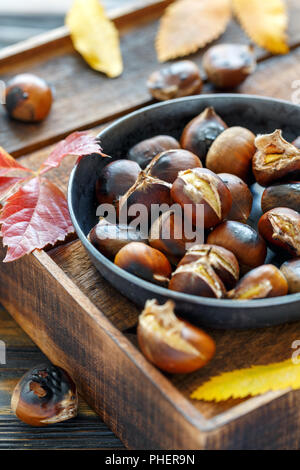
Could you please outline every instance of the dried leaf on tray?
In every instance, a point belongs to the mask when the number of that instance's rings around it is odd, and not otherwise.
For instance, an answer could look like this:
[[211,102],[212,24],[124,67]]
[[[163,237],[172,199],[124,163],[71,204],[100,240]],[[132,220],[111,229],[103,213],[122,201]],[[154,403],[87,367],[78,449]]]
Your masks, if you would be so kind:
[[105,74],[110,77],[117,77],[122,73],[123,67],[119,41],[119,34],[114,24],[106,15],[103,7],[98,0],[75,0],[66,18],[66,23],[69,28],[74,47],[83,57],[92,68]]
[[254,42],[259,46],[266,49],[272,53],[277,54],[283,54],[288,52],[289,48],[287,42],[287,38],[286,31],[288,20],[284,2],[281,0],[233,0],[233,8],[234,12],[245,31]]
[[162,19],[156,41],[156,46],[158,58],[161,62],[187,55],[196,51],[207,44],[216,39],[224,32],[231,17],[231,5],[230,0],[178,0],[168,7]]
[[243,398],[249,396],[253,396],[265,393],[269,391],[284,390],[289,388],[296,389],[300,389],[300,365],[295,363],[291,359],[281,362],[263,366],[256,366],[224,373],[218,376],[212,378],[207,382],[202,385],[191,394],[191,398],[201,400],[218,402],[232,398]]

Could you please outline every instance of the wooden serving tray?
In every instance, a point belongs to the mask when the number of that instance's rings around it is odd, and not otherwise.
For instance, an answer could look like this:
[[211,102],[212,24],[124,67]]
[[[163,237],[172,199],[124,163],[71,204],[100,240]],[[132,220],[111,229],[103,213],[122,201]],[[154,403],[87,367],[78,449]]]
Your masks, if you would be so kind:
[[[213,375],[254,364],[266,364],[291,357],[293,340],[300,339],[300,323],[250,331],[208,331],[217,342],[217,355],[211,363],[199,372],[190,375],[166,376],[154,368],[141,354],[136,346],[136,326],[139,310],[102,279],[91,263],[79,241],[75,239],[46,251],[38,251],[16,262],[8,264],[0,263],[0,300],[14,318],[51,360],[69,371],[78,385],[80,392],[87,401],[130,449],[284,449],[296,449],[300,447],[300,391],[271,392],[262,396],[216,404],[189,400],[190,392]],[[34,72],[53,83],[56,89],[56,100],[50,117],[41,125],[26,125],[9,121],[0,111],[0,144],[16,156],[22,156],[21,162],[36,169],[52,148],[47,145],[76,129],[93,128],[95,133],[99,131],[99,124],[108,122],[117,116],[151,102],[145,84],[147,77],[158,65],[153,47],[158,17],[169,2],[153,1],[143,2],[144,7],[139,9],[128,2],[122,10],[110,12],[120,30],[125,68],[124,74],[117,79],[111,80],[91,70],[75,52],[65,28],[0,52],[0,80],[20,72]],[[263,51],[257,50],[259,65],[256,71],[237,91],[290,99],[293,92],[292,82],[300,77],[300,6],[296,0],[289,0],[291,54],[280,57],[270,57]],[[49,176],[65,191],[74,159],[70,158]],[[247,42],[246,38],[233,21],[221,41]],[[202,52],[191,57],[200,65]],[[210,90],[210,86],[205,84],[205,90]],[[0,250],[3,259],[5,250]]]

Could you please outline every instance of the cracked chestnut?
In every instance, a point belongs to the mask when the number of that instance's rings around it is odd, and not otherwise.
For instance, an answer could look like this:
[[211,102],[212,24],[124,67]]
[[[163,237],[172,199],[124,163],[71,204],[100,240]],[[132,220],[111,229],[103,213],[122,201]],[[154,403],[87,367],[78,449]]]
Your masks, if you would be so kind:
[[206,164],[207,168],[216,173],[229,173],[237,176],[245,181],[248,179],[251,167],[251,162],[256,150],[254,143],[255,139],[255,135],[249,130],[245,128],[236,126],[238,127],[230,127],[220,134],[213,143],[208,152],[206,160]]
[[199,69],[195,63],[189,60],[184,60],[182,61],[175,62],[163,68],[152,73],[147,82],[148,89],[154,98],[158,100],[167,100],[192,95],[200,93],[203,85]]
[[134,161],[143,169],[148,165],[155,156],[167,150],[176,149],[180,148],[178,141],[174,138],[170,136],[166,135],[158,135],[151,138],[142,141],[137,144],[130,149],[128,153],[128,159]]
[[16,120],[33,123],[41,121],[45,119],[49,113],[51,109],[53,99],[51,89],[45,81],[39,77],[31,74],[20,74],[8,81],[6,88],[6,101],[5,106],[9,116]]
[[150,176],[159,178],[164,181],[173,184],[178,175],[179,172],[182,171],[199,167],[199,168],[203,166],[199,158],[194,154],[186,150],[180,149],[173,150],[168,150],[157,155],[150,163],[147,167],[145,171]]
[[172,272],[170,263],[164,254],[157,250],[143,243],[137,242],[133,242],[123,247],[117,254],[114,261],[116,265],[128,272],[147,281],[160,285],[167,285]]
[[267,249],[266,244],[262,237],[250,226],[236,221],[226,221],[216,227],[209,235],[206,243],[221,246],[232,252],[236,257],[239,263],[241,272],[245,273],[263,264],[264,264],[267,253]]
[[232,199],[230,191],[220,178],[210,170],[201,168],[194,169],[180,172],[172,187],[171,192],[172,199],[177,203],[181,205],[184,210],[185,215],[191,220],[194,225],[197,225],[197,206],[204,205],[204,227],[209,228],[213,227],[225,219],[231,209]]
[[259,232],[272,248],[283,250],[295,257],[300,255],[300,214],[297,212],[291,209],[283,207],[279,207],[271,210],[262,215],[259,221],[258,226]]
[[154,300],[148,300],[143,311],[139,317],[137,332],[139,346],[145,357],[152,363],[162,370],[169,373],[188,373],[193,372],[203,367],[211,360],[215,353],[216,348],[215,343],[210,336],[200,329],[178,318],[174,312],[174,304],[171,300],[161,306]]
[[125,194],[136,181],[141,170],[141,169],[137,163],[129,160],[121,159],[123,160],[117,160],[110,163],[103,168],[96,183],[96,197],[99,204],[115,204],[121,196]]
[[289,292],[290,294],[299,293],[300,291],[300,258],[298,258],[293,260],[287,261],[280,267],[281,271],[286,279],[288,283]]
[[219,277],[227,289],[232,289],[236,284],[239,278],[239,264],[234,254],[225,248],[215,245],[201,244],[203,245],[195,245],[188,249],[185,255],[180,262],[178,266],[198,262],[203,264],[203,263],[207,262]]
[[66,372],[62,369],[49,363],[50,364],[42,364],[32,369],[23,376],[14,389],[11,401],[11,406],[13,411],[20,420],[32,426],[44,426],[61,422],[72,418],[77,415],[78,407],[78,398],[75,384]]
[[208,151],[214,141],[227,127],[226,123],[217,115],[213,107],[209,107],[187,124],[183,131],[180,142],[182,148],[190,151],[197,155],[204,163],[208,152]]
[[251,271],[242,278],[238,283],[235,289],[228,293],[228,297],[231,299],[240,300],[246,300],[267,298],[287,295],[288,291],[288,283],[281,271],[271,264],[261,266]]
[[227,219],[244,223],[246,223],[250,215],[252,209],[253,199],[252,193],[246,183],[240,178],[234,175],[226,173],[222,173],[218,175],[226,185],[230,191],[232,198],[232,204],[231,209],[228,215],[227,214]]
[[251,46],[235,44],[218,44],[208,49],[204,55],[202,64],[207,75],[208,80],[220,89],[231,89],[236,87],[240,84],[255,70],[256,64],[254,53],[254,48]]
[[147,237],[134,227],[123,224],[113,224],[103,218],[101,218],[97,225],[89,232],[88,238],[93,245],[105,256],[111,259],[113,259],[120,250],[120,249],[132,242],[147,242]]

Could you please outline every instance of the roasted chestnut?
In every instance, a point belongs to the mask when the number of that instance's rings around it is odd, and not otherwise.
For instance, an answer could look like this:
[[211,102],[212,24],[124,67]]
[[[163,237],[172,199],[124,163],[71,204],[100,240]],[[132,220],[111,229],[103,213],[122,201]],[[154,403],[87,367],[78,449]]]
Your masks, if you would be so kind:
[[111,259],[114,258],[121,248],[132,242],[147,242],[147,236],[135,228],[124,224],[113,224],[103,218],[101,218],[97,225],[92,229],[88,236],[88,238],[93,245],[105,256]]
[[121,249],[116,256],[114,261],[117,266],[134,275],[150,282],[161,285],[166,285],[170,279],[171,273],[171,266],[165,255],[159,251],[143,243],[133,242],[128,244]]
[[99,204],[114,204],[121,196],[125,194],[136,181],[141,170],[141,169],[137,163],[129,160],[117,160],[110,163],[103,168],[96,183],[96,196]]
[[208,49],[204,55],[202,64],[207,75],[208,80],[220,89],[230,89],[235,87],[242,83],[255,69],[256,63],[254,52],[254,48],[252,46],[237,44],[218,44]]
[[298,258],[293,260],[287,261],[282,265],[280,269],[287,281],[290,295],[291,294],[298,293],[300,292],[300,258]]
[[235,289],[228,293],[228,298],[239,300],[245,300],[267,298],[287,295],[288,291],[288,284],[284,276],[279,269],[270,264],[261,266],[251,271],[240,280]]
[[50,111],[53,99],[51,89],[44,80],[32,74],[20,74],[8,81],[6,88],[6,109],[10,117],[17,120],[25,122],[39,122],[46,118]]
[[241,272],[246,273],[252,269],[264,264],[267,252],[266,243],[258,233],[251,226],[234,221],[226,221],[216,227],[209,235],[207,239],[207,243],[221,246],[232,252],[236,257],[240,265]]
[[171,205],[171,197],[170,193],[171,185],[168,183],[157,178],[152,177],[146,174],[142,170],[136,182],[119,200],[119,204],[118,206],[120,218],[124,220],[133,218],[135,214],[130,214],[130,208],[135,205],[142,205],[145,212],[141,213],[141,217],[144,221],[154,217],[151,210],[153,205],[157,205],[164,204]]
[[135,161],[142,169],[145,169],[146,167],[156,155],[170,149],[179,149],[180,145],[176,139],[170,136],[164,135],[159,135],[142,141],[137,144],[130,149],[128,155],[129,160]]
[[297,211],[300,210],[300,181],[296,182],[291,182],[280,184],[276,184],[272,186],[267,187],[263,193],[261,203],[262,211],[265,212],[278,207],[284,207],[292,209]]
[[191,219],[193,224],[197,226],[197,206],[202,204],[204,207],[204,228],[210,228],[216,225],[226,218],[231,208],[232,198],[229,190],[220,178],[210,170],[201,168],[194,169],[180,172],[171,189],[171,195],[174,201],[183,207],[185,215]]
[[183,131],[180,142],[182,148],[190,151],[197,155],[201,160],[204,163],[209,149],[214,141],[227,127],[226,123],[217,115],[213,107],[209,107],[187,124]]
[[138,342],[141,350],[147,359],[163,371],[170,373],[190,373],[203,367],[211,360],[215,353],[216,346],[212,338],[200,329],[176,317],[174,310],[175,304],[170,300],[160,307],[156,300],[148,300],[143,311],[139,317],[139,321],[137,331]]
[[171,64],[163,68],[152,73],[147,82],[148,88],[153,97],[159,100],[167,100],[192,95],[200,93],[203,85],[199,69],[195,63],[189,60],[183,60]]
[[[189,243],[194,243],[196,236],[195,234],[190,240],[186,236],[184,228],[184,223],[182,215],[172,211],[167,211],[160,215],[151,226],[149,237],[149,242],[152,247],[157,249],[165,254],[172,264],[176,265],[185,253]],[[201,237],[201,233],[199,232],[197,237]]]
[[222,298],[225,296],[226,292],[225,286],[209,262],[204,259],[203,260],[181,265],[177,267],[176,271],[172,275],[172,277],[169,283],[169,289],[179,292],[197,296],[215,298]]
[[232,204],[231,209],[227,217],[228,220],[238,221],[244,223],[246,223],[250,215],[252,209],[253,199],[252,193],[247,185],[243,180],[236,176],[231,174],[226,173],[222,173],[218,175],[226,185],[231,192],[232,200]]
[[173,150],[168,150],[157,155],[150,163],[147,167],[145,171],[148,175],[159,178],[164,181],[173,184],[178,175],[180,171],[191,169],[199,167],[202,167],[201,161],[199,159],[196,155],[186,150],[180,149]]
[[300,175],[300,150],[293,145],[287,142],[282,136],[281,130],[277,130],[270,134],[256,136],[255,143],[257,150],[253,159],[253,172],[257,182],[263,186],[266,186],[283,178],[287,177],[291,178],[294,176]]
[[251,168],[251,162],[256,150],[254,143],[255,139],[255,135],[248,129],[241,127],[230,127],[220,134],[213,143],[208,152],[206,162],[207,168],[217,173],[228,173],[236,175],[246,182]]
[[236,284],[239,278],[239,264],[234,254],[226,249],[222,247],[214,245],[203,244],[201,245],[195,245],[188,249],[185,255],[180,262],[178,266],[197,262],[209,264],[224,284],[227,289],[232,289]]
[[278,207],[267,212],[260,218],[258,225],[259,232],[270,245],[271,247],[286,251],[293,256],[300,256],[300,214],[294,210],[282,207]]
[[36,366],[24,375],[20,380],[14,389],[11,401],[11,406],[13,411],[20,420],[32,426],[44,426],[61,422],[72,418],[77,415],[78,407],[78,398],[75,384],[67,373],[62,369],[49,363]]

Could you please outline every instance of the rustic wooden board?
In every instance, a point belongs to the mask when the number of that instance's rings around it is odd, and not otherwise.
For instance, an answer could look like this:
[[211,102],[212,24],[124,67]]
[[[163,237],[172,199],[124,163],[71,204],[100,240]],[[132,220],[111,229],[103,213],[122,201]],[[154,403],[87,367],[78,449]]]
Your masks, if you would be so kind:
[[[45,252],[41,251],[9,265],[0,265],[0,299],[15,319],[49,358],[69,371],[76,381],[83,396],[129,448],[181,449],[300,448],[300,423],[299,392],[282,391],[240,401],[234,400],[219,404],[190,401],[190,391],[213,375],[252,364],[265,364],[290,357],[292,341],[300,338],[300,323],[253,331],[210,331],[217,344],[217,354],[214,360],[200,372],[186,376],[171,377],[163,375],[144,359],[137,349],[135,330],[138,310],[103,280],[91,263],[78,240]],[[41,40],[38,55],[33,56],[33,49],[19,51],[20,64],[15,65],[12,54],[0,59],[0,72],[10,75],[23,68],[56,77],[58,93],[53,116],[40,128],[4,126],[5,147],[16,155],[27,153],[31,149],[39,149],[21,158],[21,162],[36,169],[51,149],[46,143],[58,140],[60,136],[76,128],[83,128],[111,120],[115,116],[150,102],[145,85],[146,76],[157,66],[153,43],[158,21],[149,21],[140,12],[117,19],[121,28],[126,68],[122,77],[112,81],[89,70],[72,50],[65,29],[52,38],[56,48],[47,54]],[[260,94],[291,99],[291,83],[299,78],[299,32],[295,20],[300,18],[300,6],[293,0],[288,5],[293,9],[290,39],[293,50],[288,56],[271,58],[261,51],[257,51],[260,62],[256,72],[239,88],[238,92]],[[69,173],[75,161],[70,158],[50,176],[65,192]],[[233,22],[221,40],[246,40],[239,28]],[[65,80],[76,74],[72,90],[65,90]],[[152,16],[156,17],[165,5],[156,1]],[[201,60],[201,52],[192,56],[198,64]],[[73,102],[74,90],[78,96],[78,108]],[[82,113],[82,103],[86,104],[87,114]],[[211,87],[206,83],[205,91]]]

